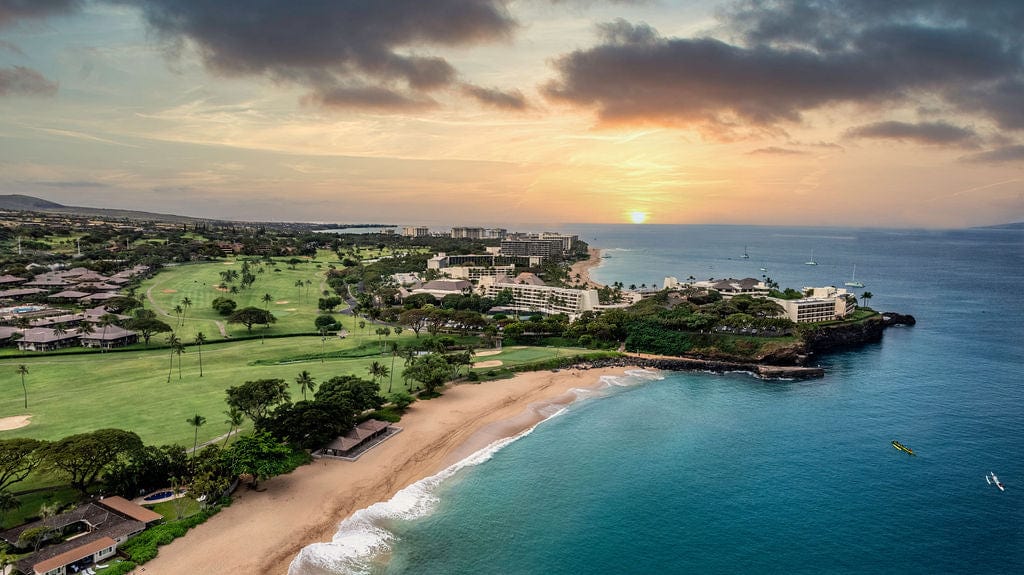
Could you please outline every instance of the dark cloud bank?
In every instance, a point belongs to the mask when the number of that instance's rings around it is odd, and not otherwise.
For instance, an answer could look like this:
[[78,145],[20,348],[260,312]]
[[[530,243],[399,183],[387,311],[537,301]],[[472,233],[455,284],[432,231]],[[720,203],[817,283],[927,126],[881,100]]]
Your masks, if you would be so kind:
[[[738,2],[720,13],[723,40],[709,37],[691,38],[665,38],[652,27],[620,20],[600,26],[600,44],[565,55],[555,61],[558,78],[543,88],[549,99],[594,108],[603,122],[647,122],[700,127],[727,134],[738,124],[771,131],[787,123],[800,121],[804,112],[838,104],[854,104],[883,109],[888,105],[912,104],[919,98],[938,99],[948,114],[970,114],[1007,131],[1024,130],[1024,50],[1024,3],[1019,0],[958,1],[798,0]],[[853,137],[881,137],[945,145],[978,145],[974,131],[942,120],[910,124],[887,122],[852,130]]]

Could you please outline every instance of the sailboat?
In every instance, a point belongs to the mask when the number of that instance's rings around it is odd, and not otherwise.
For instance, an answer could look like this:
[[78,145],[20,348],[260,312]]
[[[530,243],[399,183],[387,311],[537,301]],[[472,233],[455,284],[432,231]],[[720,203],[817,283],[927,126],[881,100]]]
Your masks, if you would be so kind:
[[845,286],[862,288],[865,287],[863,283],[855,279],[856,267],[855,263],[853,267],[853,272],[850,281],[844,282]]
[[985,476],[986,482],[989,484],[994,484],[1001,491],[1005,491],[1005,487],[1003,483],[999,481],[998,477],[993,473],[995,472],[990,472],[990,474]]
[[805,265],[818,265],[816,261],[814,260],[813,256],[813,252],[812,250],[811,255],[811,256],[809,260],[805,262],[804,261]]
[[742,259],[749,259],[750,256],[749,255],[747,251],[747,247],[745,245],[744,247],[744,251],[742,257],[741,255]]

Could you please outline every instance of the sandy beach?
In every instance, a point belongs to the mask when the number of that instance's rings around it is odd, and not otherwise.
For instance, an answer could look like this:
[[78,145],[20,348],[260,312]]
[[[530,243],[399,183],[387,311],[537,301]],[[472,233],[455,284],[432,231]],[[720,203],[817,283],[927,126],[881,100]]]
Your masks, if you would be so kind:
[[601,252],[600,248],[590,247],[588,250],[589,258],[575,263],[571,266],[570,274],[570,278],[574,278],[578,273],[583,282],[588,286],[594,288],[604,287],[603,285],[596,282],[590,277],[590,270],[601,263]]
[[511,379],[448,387],[441,398],[414,403],[398,425],[404,430],[368,452],[355,462],[324,460],[300,468],[290,474],[260,482],[260,493],[241,487],[235,494],[233,504],[173,543],[160,549],[158,557],[135,571],[155,575],[244,573],[285,574],[298,551],[310,543],[330,540],[341,520],[355,511],[391,498],[397,491],[422,478],[428,477],[495,441],[521,432],[544,418],[530,404],[568,404],[575,398],[571,389],[596,385],[602,375],[622,375],[626,368],[528,372]]

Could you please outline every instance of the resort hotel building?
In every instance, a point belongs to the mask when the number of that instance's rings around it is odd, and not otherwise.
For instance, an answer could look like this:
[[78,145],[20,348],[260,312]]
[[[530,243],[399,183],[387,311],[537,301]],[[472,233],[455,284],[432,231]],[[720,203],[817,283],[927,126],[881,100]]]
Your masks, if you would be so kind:
[[573,319],[579,316],[582,312],[595,309],[599,302],[597,289],[582,290],[549,286],[529,281],[519,281],[504,277],[485,277],[480,280],[479,290],[482,296],[493,298],[506,289],[511,291],[513,298],[512,308],[516,311],[522,313],[538,312],[550,315],[564,313]]
[[753,297],[764,297],[780,305],[784,311],[783,315],[795,323],[808,323],[834,320],[843,318],[856,311],[857,305],[855,297],[845,289],[831,286],[819,287],[805,287],[801,290],[805,297],[798,299],[787,299],[768,297],[770,289],[763,281],[752,278],[680,282],[677,278],[669,276],[664,279],[664,289],[676,290],[691,288],[701,290],[712,290],[718,292],[725,300],[740,295],[749,295]]

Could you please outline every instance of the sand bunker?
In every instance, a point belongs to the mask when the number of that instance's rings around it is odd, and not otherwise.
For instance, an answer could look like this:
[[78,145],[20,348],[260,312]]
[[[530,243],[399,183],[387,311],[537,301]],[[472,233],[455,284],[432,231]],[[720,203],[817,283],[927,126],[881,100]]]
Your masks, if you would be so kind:
[[278,305],[284,305],[290,303],[288,300],[281,300],[273,302]]
[[288,308],[284,311],[287,311],[292,312],[297,311],[297,308]]
[[173,289],[162,289],[161,292],[167,294],[173,293],[177,293],[177,290]]
[[0,418],[0,431],[11,430],[27,426],[30,424],[31,415],[21,415],[19,416],[13,416],[2,418]]
[[501,360],[487,360],[489,361],[478,362],[473,364],[473,368],[487,368],[498,367],[504,364]]
[[487,350],[485,351],[479,351],[475,352],[475,356],[479,357],[483,357],[496,355],[501,353],[503,350]]
[[229,289],[230,288],[217,286],[213,286],[214,289],[221,292],[229,292]]

